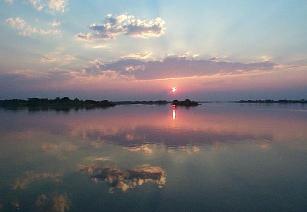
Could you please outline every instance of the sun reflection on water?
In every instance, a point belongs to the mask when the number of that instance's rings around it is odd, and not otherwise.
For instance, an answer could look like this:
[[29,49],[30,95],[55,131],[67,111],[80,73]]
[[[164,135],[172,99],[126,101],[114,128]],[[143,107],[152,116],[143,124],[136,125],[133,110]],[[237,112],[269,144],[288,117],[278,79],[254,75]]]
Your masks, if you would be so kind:
[[176,107],[174,106],[172,106],[172,120],[175,120],[176,118]]

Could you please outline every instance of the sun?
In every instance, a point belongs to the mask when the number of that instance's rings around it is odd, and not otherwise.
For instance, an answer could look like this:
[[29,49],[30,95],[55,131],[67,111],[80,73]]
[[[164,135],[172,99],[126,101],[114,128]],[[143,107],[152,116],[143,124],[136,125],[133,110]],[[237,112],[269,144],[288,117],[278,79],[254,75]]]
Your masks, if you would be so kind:
[[176,93],[177,89],[176,87],[172,87],[171,90],[172,93]]

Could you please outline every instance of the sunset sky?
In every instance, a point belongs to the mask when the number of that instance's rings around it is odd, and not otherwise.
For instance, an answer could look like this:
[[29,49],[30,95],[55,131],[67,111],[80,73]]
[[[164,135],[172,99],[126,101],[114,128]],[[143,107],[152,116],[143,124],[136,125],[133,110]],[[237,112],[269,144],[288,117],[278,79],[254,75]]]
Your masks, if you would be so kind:
[[[124,100],[189,98],[197,100],[230,100],[264,98],[287,99],[307,98],[307,0],[232,0],[93,0],[89,1],[79,0],[0,0],[0,99],[9,98],[48,97],[64,96],[97,99]],[[170,92],[176,87],[176,92]]]

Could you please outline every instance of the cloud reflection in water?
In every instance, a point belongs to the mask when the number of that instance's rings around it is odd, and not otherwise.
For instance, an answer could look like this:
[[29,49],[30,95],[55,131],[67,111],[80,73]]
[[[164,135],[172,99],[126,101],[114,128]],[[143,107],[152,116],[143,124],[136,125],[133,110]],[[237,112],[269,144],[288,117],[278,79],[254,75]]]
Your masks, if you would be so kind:
[[21,177],[14,181],[13,189],[24,189],[30,184],[34,183],[38,181],[44,180],[48,180],[56,183],[60,183],[61,181],[62,174],[56,173],[51,173],[45,172],[37,173],[31,171],[27,172]]
[[114,192],[115,189],[118,189],[124,192],[130,189],[133,189],[137,187],[147,183],[151,183],[156,185],[161,189],[166,183],[166,173],[162,168],[158,166],[143,165],[132,169],[121,170],[121,169],[111,167],[87,166],[82,167],[80,170],[88,175],[94,182],[105,181],[110,187],[110,192]]

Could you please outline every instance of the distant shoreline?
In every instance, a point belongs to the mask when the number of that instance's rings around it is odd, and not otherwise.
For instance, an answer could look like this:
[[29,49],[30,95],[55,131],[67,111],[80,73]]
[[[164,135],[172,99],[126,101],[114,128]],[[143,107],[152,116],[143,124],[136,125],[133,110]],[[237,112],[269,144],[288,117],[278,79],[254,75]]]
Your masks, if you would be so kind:
[[176,100],[172,101],[161,100],[151,101],[115,101],[103,100],[99,101],[93,100],[81,100],[77,98],[73,99],[66,97],[60,98],[58,97],[54,99],[42,98],[28,98],[27,100],[21,99],[14,99],[0,100],[0,108],[15,110],[22,109],[27,109],[35,111],[36,110],[68,110],[90,109],[101,108],[106,108],[113,107],[119,105],[133,105],[137,104],[148,105],[162,105],[171,104],[177,106],[182,106],[187,107],[198,106],[199,104],[198,102],[192,101],[188,99],[181,101]]
[[275,100],[268,99],[264,100],[245,100],[233,101],[236,103],[251,103],[268,104],[277,104],[275,103],[284,104],[306,104],[307,102],[307,100],[303,99],[297,100],[289,100],[285,99],[281,100]]
[[103,100],[99,101],[93,100],[81,100],[77,98],[73,99],[66,97],[60,98],[58,97],[54,99],[42,98],[28,98],[27,100],[21,99],[14,99],[0,100],[0,108],[12,110],[28,109],[32,111],[47,110],[61,110],[65,111],[74,110],[85,109],[106,108],[113,107],[119,105],[134,105],[138,104],[145,105],[164,105],[171,104],[177,107],[194,107],[200,105],[200,103],[244,103],[267,104],[306,104],[307,100],[303,99],[297,100],[269,100],[271,99],[263,100],[250,100],[228,101],[192,101],[188,99],[181,101],[176,100],[170,101],[165,100],[145,101],[115,101]]

